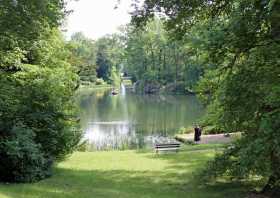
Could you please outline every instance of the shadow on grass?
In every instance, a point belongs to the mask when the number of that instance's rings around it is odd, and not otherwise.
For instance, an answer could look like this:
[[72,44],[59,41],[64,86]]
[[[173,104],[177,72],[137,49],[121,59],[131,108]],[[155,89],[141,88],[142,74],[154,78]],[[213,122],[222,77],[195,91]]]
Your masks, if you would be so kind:
[[183,197],[192,198],[223,198],[225,197],[238,198],[245,196],[239,183],[218,183],[212,186],[197,186],[193,183],[198,183],[191,180],[187,177],[182,180],[184,178],[176,178],[174,174],[167,173],[167,174],[156,172],[139,172],[118,170],[110,171],[85,171],[77,170],[57,169],[56,174],[54,177],[32,185],[22,185],[22,188],[13,189],[13,185],[0,188],[0,193],[12,198],[31,197],[45,197],[54,198],[58,197],[83,198],[99,197],[110,198],[136,198],[140,197],[159,198],[179,198]]
[[146,157],[152,159],[158,159],[168,161],[169,167],[167,168],[180,169],[188,169],[197,171],[197,169],[204,167],[207,161],[213,158],[216,153],[221,151],[221,150],[225,146],[221,144],[215,144],[217,145],[212,144],[214,145],[184,145],[179,152],[175,153],[176,152],[165,153],[165,152],[157,154],[151,150],[146,150],[134,151],[137,153],[143,154],[143,153],[147,154]]
[[[196,144],[192,145],[186,144],[181,144],[181,147],[179,151],[180,152],[191,151],[189,152],[195,151],[199,151],[199,150],[203,151],[208,150],[221,150],[221,149],[226,147],[228,145],[226,144]],[[145,148],[141,149],[135,150],[136,153],[154,153],[154,149],[152,148]]]
[[[0,185],[0,196],[11,198],[69,198],[146,198],[223,198],[227,197],[234,198],[240,198],[244,197],[247,190],[246,186],[239,183],[230,183],[222,182],[211,185],[204,185],[199,181],[193,177],[193,173],[204,166],[206,161],[212,157],[215,152],[203,152],[203,150],[189,150],[187,149],[176,154],[170,154],[156,155],[152,153],[138,153],[134,154],[150,159],[153,159],[153,161],[162,160],[168,165],[162,170],[133,170],[133,168],[128,170],[123,169],[119,170],[100,170],[96,169],[92,170],[69,169],[63,168],[56,168],[55,173],[53,177],[34,184],[6,185]],[[94,165],[90,164],[89,165],[94,167]]]

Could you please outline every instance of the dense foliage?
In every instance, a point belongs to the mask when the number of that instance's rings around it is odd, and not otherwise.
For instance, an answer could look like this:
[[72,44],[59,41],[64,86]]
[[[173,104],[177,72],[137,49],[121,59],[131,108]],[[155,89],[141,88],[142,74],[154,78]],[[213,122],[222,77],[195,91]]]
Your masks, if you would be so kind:
[[98,85],[104,82],[117,86],[120,85],[120,74],[129,75],[136,84],[139,85],[139,91],[145,91],[143,87],[152,86],[158,87],[157,93],[161,87],[168,92],[177,92],[182,93],[193,92],[198,81],[203,72],[202,62],[200,62],[197,55],[191,51],[192,46],[184,43],[175,41],[168,37],[168,33],[164,30],[162,22],[158,19],[150,20],[145,29],[139,30],[130,25],[124,28],[121,28],[119,33],[105,36],[100,38],[95,41],[85,37],[82,33],[75,33],[71,38],[67,46],[71,53],[69,59],[70,63],[74,66],[81,79],[81,83],[85,85]]
[[67,47],[71,53],[69,55],[69,62],[75,67],[76,71],[79,75],[82,82],[89,82],[93,83],[96,82],[97,78],[96,69],[96,46],[94,45],[94,41],[85,37],[81,32],[80,32],[73,34],[70,41],[68,42]]
[[159,87],[166,87],[166,91],[171,92],[176,92],[185,93],[188,91],[192,91],[203,71],[202,66],[198,63],[196,55],[190,51],[191,46],[184,43],[175,41],[168,37],[168,33],[164,30],[162,22],[158,19],[151,20],[146,26],[140,30],[136,29],[132,27],[128,27],[126,34],[126,44],[125,55],[126,61],[125,68],[128,73],[132,76],[134,81],[140,81],[144,84],[158,84]]
[[68,53],[65,49],[65,43],[57,29],[66,13],[64,9],[64,2],[60,0],[44,1],[30,0],[26,1],[22,0],[16,0],[12,1],[0,1],[0,120],[0,181],[19,182],[32,182],[46,177],[51,175],[51,168],[55,160],[61,159],[74,150],[80,139],[81,134],[77,127],[72,100],[73,93],[76,88],[78,83],[78,79],[71,66],[67,61]]
[[195,47],[194,52],[204,55],[205,74],[198,88],[201,93],[208,93],[204,97],[210,104],[210,113],[212,120],[228,131],[239,131],[243,132],[242,138],[222,154],[217,157],[208,170],[212,173],[231,175],[240,178],[252,175],[257,175],[267,179],[267,184],[264,188],[264,192],[276,193],[280,183],[280,138],[279,134],[280,120],[280,91],[279,87],[280,83],[280,56],[280,22],[280,2],[276,0],[240,0],[228,1],[216,0],[212,1],[204,0],[193,1],[175,0],[166,1],[146,0],[143,7],[135,10],[134,21],[137,25],[144,24],[155,15],[159,15],[164,18],[166,27],[176,38],[192,43]]
[[71,40],[69,41],[67,46],[71,53],[69,57],[69,61],[75,68],[80,77],[81,82],[86,85],[91,84],[99,85],[103,83],[104,81],[110,84],[120,84],[120,72],[123,59],[123,46],[120,35],[114,34],[105,36],[95,41],[85,37],[82,33],[79,32],[72,35]]
[[97,58],[96,62],[97,66],[97,76],[112,84],[118,84],[119,80],[119,79],[116,78],[116,75],[119,76],[118,71],[122,70],[123,54],[123,43],[121,38],[120,35],[115,34],[111,34],[99,39],[96,41],[97,49]]

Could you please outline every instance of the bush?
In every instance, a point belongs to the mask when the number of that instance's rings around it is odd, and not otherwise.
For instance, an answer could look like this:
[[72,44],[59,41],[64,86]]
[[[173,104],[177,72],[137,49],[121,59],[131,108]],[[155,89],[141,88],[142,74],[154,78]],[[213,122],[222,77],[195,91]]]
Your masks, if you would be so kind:
[[0,120],[0,181],[17,182],[33,182],[44,178],[51,175],[51,169],[52,165],[55,160],[60,160],[76,149],[81,137],[81,133],[77,125],[75,118],[75,112],[73,106],[72,98],[73,90],[76,85],[76,76],[69,71],[62,69],[45,69],[30,66],[26,71],[10,75],[0,75],[0,110],[1,119]]
[[90,144],[88,140],[85,140],[81,142],[78,146],[77,151],[84,152],[86,152],[90,146]]
[[[59,27],[66,13],[64,6],[64,2],[60,0],[46,1],[44,5],[34,1],[18,1],[1,3],[0,10],[0,25],[1,29],[0,36],[0,151],[0,182],[32,182],[46,177],[50,175],[52,165],[55,160],[60,160],[73,151],[80,140],[81,133],[77,129],[72,99],[75,90],[78,86],[78,77],[74,72],[75,69],[69,64],[76,61],[72,61]],[[7,25],[8,18],[13,18],[13,24]],[[28,20],[31,26],[24,25]]]
[[225,133],[225,131],[221,128],[218,126],[208,125],[210,126],[207,126],[203,127],[203,134],[218,134]]
[[1,181],[16,182],[33,182],[51,175],[51,169],[52,159],[50,158],[47,159],[42,152],[40,146],[34,142],[35,135],[32,130],[26,128],[22,126],[15,126],[7,136],[0,139],[0,173],[1,171],[0,178]]
[[181,127],[178,131],[179,134],[186,134],[193,133],[194,132],[194,128],[191,126],[187,126],[189,127]]
[[95,83],[97,79],[95,75],[91,75],[87,76],[80,76],[80,80],[83,82],[86,82]]

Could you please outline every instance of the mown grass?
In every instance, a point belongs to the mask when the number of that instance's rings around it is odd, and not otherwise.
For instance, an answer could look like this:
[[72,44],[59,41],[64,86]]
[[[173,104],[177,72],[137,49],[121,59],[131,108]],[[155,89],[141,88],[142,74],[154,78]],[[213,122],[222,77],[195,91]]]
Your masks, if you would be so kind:
[[93,152],[76,152],[67,160],[58,164],[54,171],[53,177],[34,184],[0,184],[0,197],[3,198],[99,198],[225,198],[223,197],[238,198],[244,197],[248,188],[242,183],[221,182],[210,185],[205,185],[193,177],[194,173],[205,166],[206,161],[213,157],[218,145],[197,145],[193,146],[185,146],[182,151],[177,153],[155,155],[151,150],[141,151],[133,151],[135,150],[123,151]]

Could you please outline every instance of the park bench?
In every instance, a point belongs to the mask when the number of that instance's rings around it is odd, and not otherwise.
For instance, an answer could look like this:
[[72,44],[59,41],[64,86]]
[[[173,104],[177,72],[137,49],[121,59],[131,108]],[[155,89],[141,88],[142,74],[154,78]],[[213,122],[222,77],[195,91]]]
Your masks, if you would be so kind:
[[178,152],[180,148],[180,143],[158,143],[154,145],[155,152],[158,153],[161,151],[173,151]]

